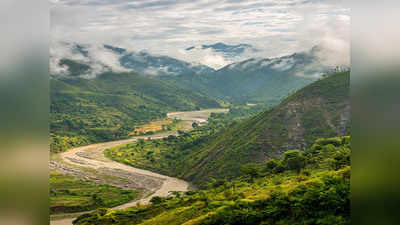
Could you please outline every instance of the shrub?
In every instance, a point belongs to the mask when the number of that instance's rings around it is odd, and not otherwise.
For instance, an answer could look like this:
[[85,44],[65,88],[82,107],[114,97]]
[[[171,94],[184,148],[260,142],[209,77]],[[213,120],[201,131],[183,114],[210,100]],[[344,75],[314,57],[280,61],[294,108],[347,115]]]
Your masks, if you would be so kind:
[[150,201],[152,204],[156,205],[161,203],[165,201],[165,199],[159,196],[157,196],[153,197]]
[[300,150],[291,150],[284,153],[284,156],[282,160],[282,164],[285,165],[286,168],[290,170],[296,170],[298,174],[303,167],[304,169],[305,163],[305,158]]
[[273,171],[275,168],[276,167],[278,166],[278,162],[274,159],[270,159],[266,164],[266,166],[269,171]]

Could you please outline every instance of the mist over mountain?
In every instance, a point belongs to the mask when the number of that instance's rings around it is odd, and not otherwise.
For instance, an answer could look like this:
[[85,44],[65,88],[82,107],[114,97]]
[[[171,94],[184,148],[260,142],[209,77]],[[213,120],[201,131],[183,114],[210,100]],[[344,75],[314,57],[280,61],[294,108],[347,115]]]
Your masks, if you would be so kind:
[[192,74],[208,73],[215,71],[211,68],[203,65],[196,65],[173,58],[166,56],[154,56],[144,51],[138,53],[132,52],[124,55],[120,58],[120,62],[123,67],[130,69],[138,73],[157,76],[158,75],[169,75]]
[[145,51],[141,51],[137,52],[128,50],[120,47],[109,45],[87,45],[68,43],[63,43],[62,48],[51,51],[50,63],[51,73],[52,77],[78,77],[90,79],[94,78],[100,74],[106,72],[134,72],[139,74],[156,76],[165,75],[196,74],[214,72],[212,68],[199,64],[190,63],[167,56],[163,56],[153,55]]
[[198,62],[207,65],[216,69],[220,69],[222,67],[235,62],[241,61],[250,57],[254,57],[256,52],[257,53],[261,51],[249,44],[240,43],[235,45],[231,45],[220,42],[216,43],[207,45],[206,44],[189,47],[182,53],[193,59],[197,59]]
[[[221,42],[209,45],[205,45],[193,46],[186,49],[183,54],[193,54],[191,61],[198,61],[195,63],[181,60],[165,55],[156,55],[143,50],[139,51],[133,51],[122,47],[105,44],[97,45],[93,44],[67,43],[60,43],[50,49],[50,63],[51,73],[53,77],[61,76],[66,77],[70,76],[88,78],[93,78],[102,73],[107,72],[134,72],[145,75],[161,76],[170,75],[197,75],[214,73],[251,72],[259,73],[282,72],[291,73],[298,76],[309,77],[319,77],[327,71],[335,69],[337,67],[348,67],[349,63],[348,57],[344,57],[343,52],[324,44],[317,45],[308,51],[296,53],[285,56],[273,58],[260,57],[261,51],[248,44],[229,45]],[[207,62],[202,65],[203,58],[224,66],[219,68],[207,66]]]
[[322,45],[318,45],[307,51],[292,54],[280,57],[272,58],[252,58],[228,65],[214,72],[197,76],[183,74],[183,75],[175,77],[163,77],[163,79],[173,80],[173,81],[192,88],[200,92],[206,93],[229,102],[244,103],[248,102],[253,103],[266,103],[272,105],[276,104],[293,92],[318,79],[325,75],[340,71],[344,71],[348,69],[347,65],[334,60],[337,55]]

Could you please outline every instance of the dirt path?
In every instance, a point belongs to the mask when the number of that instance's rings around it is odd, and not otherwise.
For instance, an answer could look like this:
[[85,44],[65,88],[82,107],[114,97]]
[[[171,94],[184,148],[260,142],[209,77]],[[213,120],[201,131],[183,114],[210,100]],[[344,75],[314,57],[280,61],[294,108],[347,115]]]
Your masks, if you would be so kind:
[[[137,137],[129,139],[95,144],[76,148],[60,154],[59,156],[60,162],[51,162],[52,168],[61,172],[81,177],[87,179],[94,179],[102,183],[100,176],[105,175],[109,177],[116,177],[109,182],[113,185],[129,189],[138,189],[142,190],[142,195],[140,199],[116,207],[113,209],[122,209],[134,206],[139,202],[142,204],[147,204],[153,196],[168,196],[170,191],[187,191],[189,187],[189,183],[179,179],[155,173],[145,170],[139,169],[109,160],[104,155],[104,150],[110,148],[124,144],[134,142],[140,139],[158,139],[178,134],[176,131],[153,135]],[[204,123],[212,112],[219,113],[226,113],[228,109],[211,109],[202,111],[169,113],[168,117],[182,120],[187,123],[186,129],[191,129],[192,122]],[[65,218],[67,219],[52,220],[50,225],[71,225],[74,218]],[[86,173],[80,170],[94,171],[94,174]]]

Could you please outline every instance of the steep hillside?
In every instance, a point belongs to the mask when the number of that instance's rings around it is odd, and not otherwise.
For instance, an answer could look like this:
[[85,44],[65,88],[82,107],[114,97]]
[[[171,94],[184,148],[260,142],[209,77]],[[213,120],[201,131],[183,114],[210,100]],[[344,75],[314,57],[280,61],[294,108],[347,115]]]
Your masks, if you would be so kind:
[[[178,137],[164,140],[152,141],[142,146],[127,146],[107,151],[108,156],[115,160],[135,166],[156,171],[183,178],[193,182],[198,185],[203,185],[210,177],[221,178],[232,178],[241,174],[240,169],[241,165],[251,162],[263,162],[270,158],[280,158],[283,152],[289,149],[295,149],[306,150],[317,138],[348,135],[349,131],[350,118],[349,89],[349,72],[344,72],[331,75],[309,85],[290,96],[280,104],[249,119],[239,123],[234,121],[230,126],[219,129],[214,129],[205,127]],[[151,154],[146,150],[151,148]]]
[[195,192],[179,193],[167,198],[155,197],[151,200],[152,205],[139,206],[124,210],[111,210],[103,209],[78,217],[74,224],[79,225],[89,225],[93,224],[102,225],[116,224],[121,225],[147,224],[192,225],[226,225],[301,224],[310,225],[314,224],[335,225],[339,224],[343,225],[350,224],[350,156],[351,152],[349,136],[341,138],[320,139],[309,149],[303,153],[299,151],[287,151],[280,161],[272,160],[262,164],[250,164],[242,167],[245,176],[231,181],[217,180],[209,183],[207,189]]
[[220,107],[217,102],[207,97],[189,90],[151,78],[132,73],[105,73],[93,79],[51,79],[51,113],[50,130],[52,139],[51,146],[52,151],[60,151],[72,146],[86,144],[101,141],[106,141],[125,137],[129,132],[133,131],[135,125],[166,116],[166,112],[188,110],[194,110],[202,108],[211,108]]
[[250,162],[262,162],[270,158],[279,158],[286,149],[297,149],[304,150],[312,144],[315,139],[322,137],[344,136],[349,134],[350,118],[349,87],[349,71],[332,75],[324,79],[312,83],[289,97],[277,106],[254,117],[218,135],[207,144],[188,157],[190,159],[183,170],[182,177],[201,183],[210,176],[221,177],[232,177],[239,174],[240,165]]

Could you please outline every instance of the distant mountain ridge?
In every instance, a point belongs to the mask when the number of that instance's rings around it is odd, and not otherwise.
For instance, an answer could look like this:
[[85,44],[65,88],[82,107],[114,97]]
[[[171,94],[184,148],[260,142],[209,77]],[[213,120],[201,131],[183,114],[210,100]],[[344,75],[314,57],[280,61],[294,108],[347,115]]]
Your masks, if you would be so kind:
[[246,52],[247,51],[252,52],[256,52],[260,51],[252,46],[253,45],[247,44],[243,44],[243,43],[235,45],[230,45],[220,42],[217,43],[208,45],[192,46],[184,50],[189,51],[196,49],[210,49],[216,52],[217,52],[221,53],[227,57],[234,57],[239,56]]
[[[73,44],[70,55],[60,59],[54,67],[59,67],[66,66],[66,70],[62,73],[52,72],[51,75],[55,78],[61,76],[66,78],[70,75],[74,77],[78,76],[88,78],[93,78],[103,72],[134,72],[139,74],[157,76],[170,75],[174,76],[184,74],[197,74],[214,72],[214,69],[204,65],[191,63],[187,62],[167,56],[157,56],[144,51],[137,52],[129,51],[127,49],[106,44],[100,47],[87,46],[78,44]],[[77,71],[77,65],[87,67],[85,70]],[[68,60],[68,64],[64,62]],[[81,72],[81,74],[77,75],[77,73]]]
[[[76,45],[74,49],[75,53],[80,55],[85,60],[76,60],[64,58],[59,61],[59,65],[67,69],[68,73],[60,74],[52,74],[53,77],[76,78],[76,77],[93,78],[96,74],[116,70],[115,72],[123,72],[132,71],[139,74],[148,75],[160,80],[167,81],[223,101],[242,104],[249,103],[259,103],[272,105],[276,104],[293,92],[316,80],[325,74],[328,74],[342,70],[338,67],[327,65],[320,58],[321,53],[324,49],[317,45],[309,51],[296,53],[290,55],[274,58],[252,58],[228,65],[218,70],[202,65],[197,65],[166,56],[156,56],[144,51],[138,52],[132,52],[120,47],[105,45],[98,49],[93,53],[88,46]],[[220,43],[209,45],[202,45],[201,48],[225,49],[240,49],[251,46],[246,44],[228,45]],[[99,59],[114,61],[109,65],[96,59],[97,50],[107,55],[99,55]]]
[[320,49],[314,48],[309,51],[296,53],[290,55],[274,58],[251,58],[237,63],[233,63],[213,72],[196,76],[185,74],[174,77],[162,77],[162,79],[171,80],[175,82],[191,88],[200,92],[209,94],[225,101],[238,103],[242,104],[247,102],[254,103],[265,103],[273,105],[278,103],[290,94],[312,82],[320,78],[324,75],[347,70],[347,68],[337,67],[327,65],[322,62],[317,54]]
[[157,76],[166,75],[194,74],[209,73],[215,70],[204,65],[196,65],[173,58],[166,56],[154,56],[148,53],[144,52],[135,53],[131,52],[124,55],[120,58],[121,65],[126,68],[132,69],[134,71],[138,73]]

